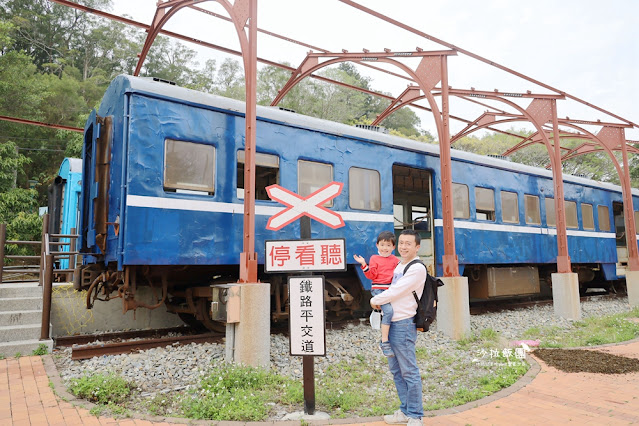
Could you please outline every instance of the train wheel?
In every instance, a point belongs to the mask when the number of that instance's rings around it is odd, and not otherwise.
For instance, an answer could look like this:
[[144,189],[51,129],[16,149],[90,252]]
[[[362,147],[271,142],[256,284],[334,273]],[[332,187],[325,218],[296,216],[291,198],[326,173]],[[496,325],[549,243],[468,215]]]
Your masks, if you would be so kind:
[[198,298],[196,302],[196,311],[197,309],[196,317],[199,322],[207,329],[211,331],[218,332],[225,332],[226,328],[225,324],[211,319],[211,302],[206,299],[202,298]]
[[197,320],[193,314],[185,313],[181,312],[177,314],[179,317],[184,323],[198,332],[203,332],[207,330],[207,329],[201,322]]

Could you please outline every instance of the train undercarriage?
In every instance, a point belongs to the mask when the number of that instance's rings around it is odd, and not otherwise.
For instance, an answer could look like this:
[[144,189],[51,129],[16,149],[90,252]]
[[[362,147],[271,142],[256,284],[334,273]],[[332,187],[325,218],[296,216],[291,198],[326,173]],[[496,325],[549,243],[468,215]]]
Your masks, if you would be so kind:
[[[212,294],[211,285],[237,283],[237,276],[232,273],[237,267],[217,267],[183,266],[179,267],[159,266],[126,266],[123,271],[119,271],[112,265],[106,268],[94,264],[81,266],[76,272],[74,286],[75,290],[86,290],[86,309],[91,309],[97,301],[110,301],[114,299],[122,299],[122,314],[139,308],[156,309],[164,306],[168,312],[175,313],[188,325],[197,328],[221,332],[225,330],[225,323],[212,320],[211,311]],[[333,274],[325,279],[325,291],[326,317],[329,322],[353,317],[360,308],[363,297],[362,286],[352,270],[351,273]],[[286,321],[289,317],[287,276],[283,274],[260,275],[260,281],[271,283],[271,300],[272,322]],[[140,297],[139,290],[142,286],[149,288],[151,296],[146,298]]]
[[[556,265],[465,265],[464,276],[468,277],[469,291],[470,298],[481,300],[485,299],[510,298],[529,296],[552,297],[552,274],[557,272]],[[585,295],[588,290],[592,288],[602,289],[606,292],[616,292],[619,287],[618,281],[606,281],[601,265],[595,264],[573,264],[573,273],[577,274],[580,295]]]

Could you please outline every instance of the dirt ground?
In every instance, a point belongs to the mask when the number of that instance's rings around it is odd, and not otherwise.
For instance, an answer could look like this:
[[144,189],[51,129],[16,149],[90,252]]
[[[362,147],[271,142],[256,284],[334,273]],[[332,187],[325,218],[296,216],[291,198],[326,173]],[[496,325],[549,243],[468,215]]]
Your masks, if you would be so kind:
[[607,374],[622,374],[639,371],[639,359],[629,358],[625,357],[592,350],[574,349],[537,349],[531,353],[545,362],[545,363],[562,371],[572,373],[583,372]]

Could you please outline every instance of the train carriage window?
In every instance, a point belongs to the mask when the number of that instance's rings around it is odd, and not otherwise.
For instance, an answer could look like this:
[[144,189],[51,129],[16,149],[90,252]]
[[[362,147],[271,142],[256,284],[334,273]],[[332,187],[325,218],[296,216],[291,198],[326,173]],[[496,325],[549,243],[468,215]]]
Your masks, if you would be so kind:
[[[256,152],[255,155],[255,200],[270,200],[265,188],[273,184],[279,184],[279,157],[275,155]],[[244,199],[244,174],[245,154],[245,150],[237,150],[237,198]]]
[[377,211],[381,210],[380,173],[375,170],[352,167],[349,170],[349,204],[351,208],[356,209]]
[[602,231],[610,231],[610,223],[609,210],[607,206],[600,205],[599,204],[597,208],[598,210],[598,218],[599,230]]
[[505,191],[501,191],[502,212],[502,216],[503,222],[512,223],[519,223],[518,197],[517,193]]
[[[298,160],[298,194],[305,197],[323,187],[333,181],[333,166],[329,164],[302,160]],[[324,207],[331,207],[333,204],[333,199],[323,204]]]
[[164,190],[172,192],[183,192],[192,191],[209,195],[213,195],[214,191],[215,167],[215,147],[207,144],[165,139],[164,186]]
[[525,194],[525,220],[526,224],[541,225],[540,210],[540,204],[538,196],[530,195]]
[[582,213],[582,221],[584,230],[593,230],[595,229],[594,225],[593,206],[590,204],[581,203]]
[[463,184],[453,183],[452,185],[454,218],[470,219],[469,206],[469,195],[468,186]]
[[545,200],[546,217],[547,219],[546,221],[548,226],[556,227],[556,218],[555,211],[554,198],[550,197],[546,197]]
[[567,228],[579,228],[578,223],[576,201],[565,201],[566,225]]
[[495,221],[495,211],[494,194],[494,190],[486,188],[476,187],[475,192],[476,216],[477,220]]

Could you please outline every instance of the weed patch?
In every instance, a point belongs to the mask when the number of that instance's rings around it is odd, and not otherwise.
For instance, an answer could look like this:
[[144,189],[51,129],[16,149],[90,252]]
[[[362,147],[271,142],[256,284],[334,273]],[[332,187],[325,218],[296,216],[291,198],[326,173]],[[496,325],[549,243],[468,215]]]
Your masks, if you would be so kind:
[[48,353],[48,349],[46,344],[40,344],[37,349],[33,350],[32,353],[33,356],[40,356],[45,355]]
[[258,368],[235,366],[225,364],[216,368],[200,382],[199,386],[188,395],[182,402],[183,413],[190,418],[216,420],[245,421],[259,421],[267,418],[269,411],[269,402],[276,403],[290,402],[303,394],[296,389],[292,392],[287,389],[296,386],[288,379]]
[[68,388],[71,393],[79,397],[102,404],[119,404],[124,402],[131,393],[132,386],[124,379],[114,374],[109,375],[97,374],[85,376],[80,378],[72,379]]
[[524,334],[524,338],[539,339],[541,342],[540,347],[545,348],[567,348],[585,346],[593,346],[630,340],[639,337],[639,324],[628,320],[628,319],[639,315],[636,308],[628,313],[610,315],[599,317],[590,317],[581,321],[575,321],[569,329],[563,329],[559,327],[534,327],[527,330]]

